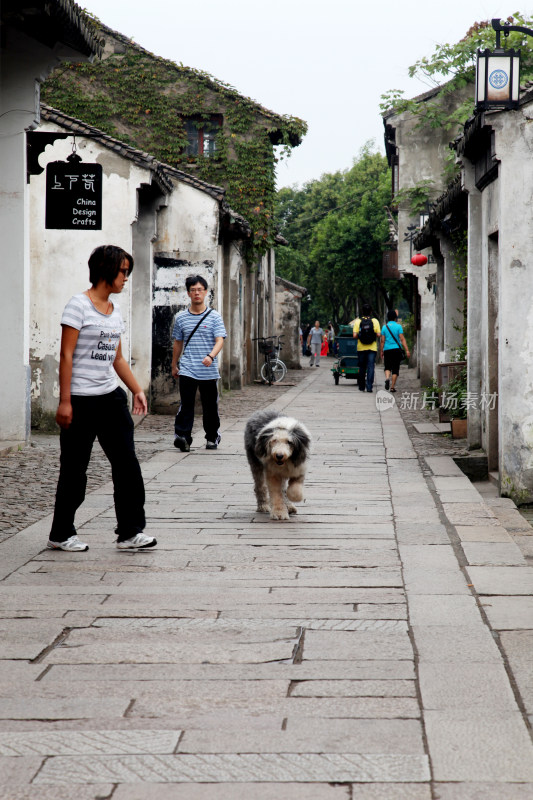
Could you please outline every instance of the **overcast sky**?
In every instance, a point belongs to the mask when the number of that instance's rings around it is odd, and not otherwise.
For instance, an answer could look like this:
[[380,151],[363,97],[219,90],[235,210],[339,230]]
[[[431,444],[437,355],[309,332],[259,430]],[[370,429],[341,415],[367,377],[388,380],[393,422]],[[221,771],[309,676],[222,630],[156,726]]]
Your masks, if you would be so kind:
[[278,165],[278,186],[299,185],[327,173],[349,168],[361,147],[372,138],[383,152],[383,128],[379,106],[381,94],[395,88],[405,90],[407,96],[414,96],[431,87],[407,76],[408,67],[422,57],[431,55],[436,44],[459,42],[473,22],[511,15],[519,4],[489,0],[448,0],[438,4],[428,0],[270,0],[260,3],[255,0],[232,0],[231,4],[213,0],[78,0],[79,4],[110,27],[134,39],[137,43],[160,56],[206,71],[275,112],[299,117],[307,121],[310,131],[288,160]]

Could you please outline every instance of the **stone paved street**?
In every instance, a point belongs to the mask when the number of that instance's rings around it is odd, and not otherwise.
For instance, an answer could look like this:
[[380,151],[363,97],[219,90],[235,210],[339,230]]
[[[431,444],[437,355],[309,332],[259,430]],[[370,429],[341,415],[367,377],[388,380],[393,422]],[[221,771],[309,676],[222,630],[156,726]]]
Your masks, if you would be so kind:
[[[46,551],[50,503],[26,526],[4,507],[6,525],[0,547],[0,797],[7,800],[386,800],[519,800],[533,797],[533,685],[530,654],[533,641],[533,568],[528,564],[533,530],[511,503],[467,479],[450,456],[463,451],[464,443],[412,434],[413,413],[376,409],[376,395],[359,393],[353,383],[334,384],[326,361],[322,368],[302,371],[293,387],[254,387],[226,408],[219,451],[206,451],[200,434],[187,455],[172,448],[168,420],[149,419],[136,430],[147,490],[148,532],[158,537],[158,549],[133,554],[114,549],[112,488],[104,473],[80,510],[77,527],[91,550],[75,554]],[[289,521],[274,521],[257,512],[242,441],[247,413],[269,404],[306,422],[315,439],[306,482],[306,501]],[[31,458],[14,452],[0,467],[26,462],[29,481]],[[401,375],[402,390],[413,383],[408,372]],[[49,460],[57,455],[57,444],[49,440]]]

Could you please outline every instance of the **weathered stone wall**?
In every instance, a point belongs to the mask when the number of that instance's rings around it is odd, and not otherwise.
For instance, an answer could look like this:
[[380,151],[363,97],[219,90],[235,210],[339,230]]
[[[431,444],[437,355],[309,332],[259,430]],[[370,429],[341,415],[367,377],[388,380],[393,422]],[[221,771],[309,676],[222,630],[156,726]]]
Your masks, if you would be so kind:
[[[487,118],[495,132],[495,152],[499,163],[498,180],[482,192],[482,273],[485,322],[481,344],[484,366],[482,385],[485,390],[498,390],[498,438],[500,487],[502,494],[512,497],[517,503],[533,502],[533,359],[533,307],[531,301],[533,285],[533,228],[531,212],[533,204],[533,164],[530,157],[533,147],[533,133],[530,122],[531,103],[516,112],[494,114]],[[490,418],[487,411],[483,417],[484,445],[489,446],[491,433]]]
[[301,369],[300,358],[301,350],[299,337],[300,321],[301,295],[292,291],[280,280],[276,278],[276,301],[275,308],[276,314],[275,329],[277,334],[284,334],[281,358],[290,369]]

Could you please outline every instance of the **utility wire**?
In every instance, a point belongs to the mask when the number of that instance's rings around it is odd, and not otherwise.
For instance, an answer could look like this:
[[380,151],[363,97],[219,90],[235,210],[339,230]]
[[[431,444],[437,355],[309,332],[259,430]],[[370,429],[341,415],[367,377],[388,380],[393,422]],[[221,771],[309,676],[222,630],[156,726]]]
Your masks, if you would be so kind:
[[305,223],[328,215],[334,212],[346,207],[354,204],[360,200],[360,196],[354,199],[326,211],[311,215],[302,219],[298,219],[293,222],[288,222],[289,225],[294,223],[299,224]]

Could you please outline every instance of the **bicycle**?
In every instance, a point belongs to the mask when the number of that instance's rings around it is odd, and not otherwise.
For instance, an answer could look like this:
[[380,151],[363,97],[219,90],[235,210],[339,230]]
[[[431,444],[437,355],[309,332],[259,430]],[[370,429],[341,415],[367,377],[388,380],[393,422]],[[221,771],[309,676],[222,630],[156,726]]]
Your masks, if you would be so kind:
[[[286,376],[287,368],[283,361],[278,357],[282,347],[282,341],[283,335],[278,336],[264,337],[256,337],[251,341],[257,341],[259,352],[263,354],[265,359],[260,371],[260,375],[263,382],[271,385],[280,381]],[[274,339],[277,339],[277,344],[274,343]]]

